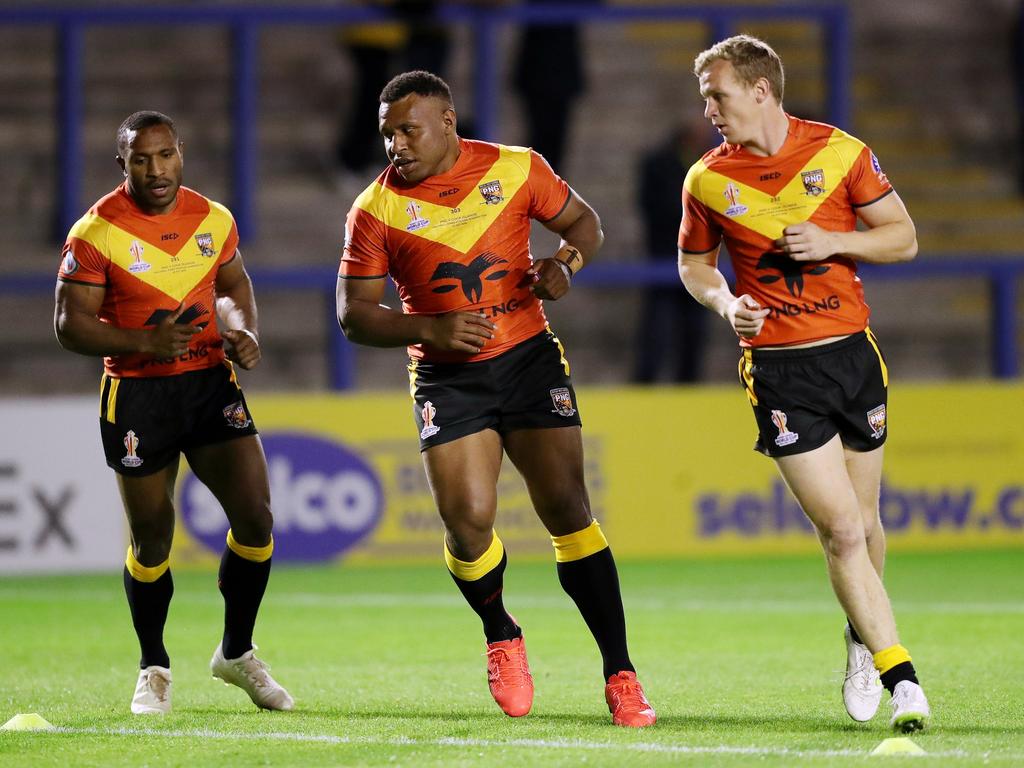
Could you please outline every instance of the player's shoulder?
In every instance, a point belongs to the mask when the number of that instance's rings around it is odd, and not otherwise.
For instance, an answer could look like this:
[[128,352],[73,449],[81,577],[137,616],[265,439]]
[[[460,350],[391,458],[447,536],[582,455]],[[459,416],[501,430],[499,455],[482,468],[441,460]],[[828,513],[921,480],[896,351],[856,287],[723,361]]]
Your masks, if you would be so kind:
[[129,201],[121,186],[100,198],[71,228],[68,234],[68,238],[75,238],[100,245],[103,241],[110,226],[125,214],[130,208]]
[[791,129],[803,142],[827,145],[851,163],[865,148],[865,143],[856,137],[840,128],[831,124],[811,120],[807,120],[790,116]]
[[189,187],[181,186],[178,192],[178,206],[174,212],[180,215],[203,214],[210,214],[233,221],[233,216],[229,208],[223,204],[204,195]]
[[725,164],[735,151],[735,147],[724,142],[706,151],[696,162],[691,165],[684,180],[684,188],[692,195],[699,196],[698,192],[703,178],[710,171]]

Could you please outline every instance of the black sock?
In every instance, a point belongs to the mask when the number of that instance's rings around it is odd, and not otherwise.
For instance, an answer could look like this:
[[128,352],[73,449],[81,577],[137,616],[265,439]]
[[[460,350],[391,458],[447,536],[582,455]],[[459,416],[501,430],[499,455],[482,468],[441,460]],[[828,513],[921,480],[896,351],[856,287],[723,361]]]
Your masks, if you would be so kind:
[[919,684],[913,664],[909,660],[898,664],[880,675],[881,682],[888,691],[892,694],[896,685],[901,681],[908,680],[916,684]]
[[452,573],[452,577],[469,605],[481,618],[487,643],[509,640],[522,636],[522,631],[503,606],[502,594],[503,588],[503,576],[507,563],[507,554],[503,552],[502,557],[498,565],[479,579],[471,581],[460,579]]
[[860,638],[857,632],[852,623],[848,617],[848,625],[850,629],[851,638],[854,642],[862,645],[864,644]]
[[600,551],[578,560],[557,562],[557,570],[560,583],[567,594],[572,598],[593,635],[602,654],[605,681],[612,675],[622,671],[635,671],[628,656],[624,615],[616,567],[610,548],[606,547]]
[[257,615],[269,578],[272,557],[260,562],[249,561],[226,547],[220,564],[218,586],[224,598],[225,610],[225,621],[222,648],[225,659],[235,659],[252,649],[252,635]]
[[140,669],[153,665],[169,668],[170,664],[169,658],[163,642],[163,632],[173,591],[173,583],[169,567],[158,579],[152,582],[142,582],[133,578],[126,566],[123,572],[124,588],[141,651]]

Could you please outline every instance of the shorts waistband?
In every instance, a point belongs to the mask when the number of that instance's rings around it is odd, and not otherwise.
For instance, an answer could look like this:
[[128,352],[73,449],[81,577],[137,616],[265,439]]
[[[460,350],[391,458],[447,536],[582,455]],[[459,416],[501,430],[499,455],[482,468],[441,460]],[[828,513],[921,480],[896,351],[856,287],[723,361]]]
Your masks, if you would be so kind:
[[844,338],[823,345],[786,349],[763,349],[753,348],[749,350],[753,362],[764,361],[774,361],[804,359],[830,354],[853,346],[864,341],[868,338],[869,330],[864,330],[850,335]]

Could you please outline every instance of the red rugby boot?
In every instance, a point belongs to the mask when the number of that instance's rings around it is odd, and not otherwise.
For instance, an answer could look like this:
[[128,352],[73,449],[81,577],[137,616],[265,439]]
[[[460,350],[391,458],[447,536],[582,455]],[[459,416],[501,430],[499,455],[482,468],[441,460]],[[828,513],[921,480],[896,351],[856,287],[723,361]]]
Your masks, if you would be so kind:
[[534,691],[533,681],[530,673],[523,637],[487,644],[487,661],[489,689],[495,701],[506,714],[513,717],[525,716],[531,709]]
[[634,671],[623,671],[609,677],[605,690],[606,700],[615,725],[631,727],[644,727],[653,725],[656,721],[656,714],[646,697]]

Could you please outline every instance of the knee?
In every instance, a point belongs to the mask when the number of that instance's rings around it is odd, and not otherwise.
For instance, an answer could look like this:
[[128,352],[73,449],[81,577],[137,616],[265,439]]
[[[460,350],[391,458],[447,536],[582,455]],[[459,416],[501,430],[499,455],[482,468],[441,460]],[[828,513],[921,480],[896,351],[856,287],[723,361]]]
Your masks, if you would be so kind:
[[827,555],[831,558],[842,560],[850,559],[859,551],[866,548],[866,534],[863,526],[840,523],[819,529],[821,538]]
[[236,541],[246,546],[259,547],[265,546],[270,542],[273,526],[273,516],[268,501],[250,506],[245,515],[236,515],[231,523],[232,533]]
[[446,541],[451,554],[460,560],[471,562],[477,559],[486,551],[492,540],[493,535],[494,515],[480,511],[445,517]]

